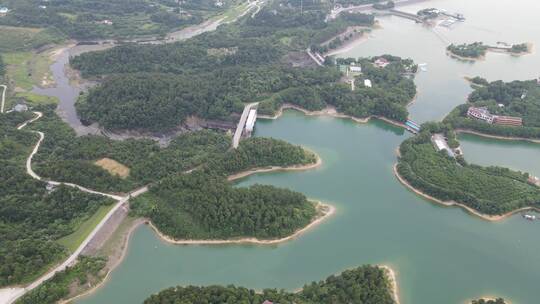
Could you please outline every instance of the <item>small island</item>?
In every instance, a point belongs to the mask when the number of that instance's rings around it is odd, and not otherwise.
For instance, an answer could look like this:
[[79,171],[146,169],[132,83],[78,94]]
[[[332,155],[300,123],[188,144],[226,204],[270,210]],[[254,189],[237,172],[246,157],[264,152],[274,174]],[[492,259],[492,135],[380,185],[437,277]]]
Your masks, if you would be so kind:
[[518,172],[499,167],[484,167],[467,163],[460,154],[459,143],[451,126],[440,123],[425,123],[420,134],[403,142],[399,149],[399,158],[395,172],[401,182],[419,194],[436,202],[446,205],[458,205],[477,215],[489,220],[498,220],[520,210],[540,207],[540,187],[533,185],[527,173]]
[[540,139],[540,81],[536,79],[532,80],[507,82],[499,81],[489,82],[482,78],[476,77],[469,80],[474,90],[468,97],[468,103],[457,107],[443,120],[459,132],[477,133],[481,135],[512,139],[524,139],[535,141]]
[[523,43],[510,45],[499,45],[493,46],[487,45],[482,42],[472,42],[474,43],[454,44],[450,44],[447,48],[447,53],[451,56],[459,59],[470,60],[476,60],[483,59],[488,51],[504,53],[510,54],[516,56],[524,55],[530,52],[533,46],[527,43]]
[[471,303],[472,304],[509,304],[509,302],[506,302],[503,298],[499,298],[487,299],[482,298],[482,299],[473,300]]
[[179,286],[166,289],[146,299],[143,304],[176,303],[195,304],[204,302],[210,304],[236,303],[270,304],[275,303],[286,304],[301,303],[305,304],[318,303],[362,303],[397,304],[398,300],[394,298],[394,279],[388,274],[388,270],[384,267],[366,265],[351,270],[347,270],[338,275],[333,275],[322,281],[308,284],[303,287],[301,291],[295,293],[274,289],[265,289],[258,291],[232,285],[226,286],[217,285],[204,287],[189,286],[185,287]]

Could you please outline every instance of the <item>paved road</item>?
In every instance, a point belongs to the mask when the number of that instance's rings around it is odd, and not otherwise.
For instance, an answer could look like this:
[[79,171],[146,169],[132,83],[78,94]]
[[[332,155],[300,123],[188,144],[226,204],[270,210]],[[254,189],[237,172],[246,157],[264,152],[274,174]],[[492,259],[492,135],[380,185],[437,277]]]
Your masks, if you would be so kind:
[[[75,184],[52,181],[46,181],[50,184],[57,185],[61,184],[76,188],[84,192],[95,194],[111,198],[117,201],[115,205],[96,226],[92,231],[73,253],[61,264],[48,272],[29,285],[23,288],[7,288],[0,291],[0,304],[11,304],[28,292],[36,288],[59,272],[76,263],[78,257],[84,249],[92,240],[117,210],[127,203],[130,198],[136,197],[148,191],[147,185],[131,192],[126,196],[122,196],[95,191]],[[32,158],[37,152],[45,136],[44,132],[36,131],[31,131],[39,134],[40,137],[33,150],[27,159],[26,164],[27,173],[33,178],[39,180],[45,180],[35,173],[31,167]],[[39,119],[44,115],[40,112],[33,112],[36,116],[17,127],[18,131],[24,128],[29,124]]]
[[0,113],[4,113],[5,111],[4,112],[5,103],[5,99],[7,88],[7,86],[5,85],[0,85],[3,89],[2,98],[0,108]]
[[246,122],[250,109],[258,104],[258,102],[254,102],[256,103],[250,103],[245,106],[240,119],[238,123],[237,127],[233,136],[233,143],[232,143],[234,150],[238,147],[241,137],[243,131],[245,126]]

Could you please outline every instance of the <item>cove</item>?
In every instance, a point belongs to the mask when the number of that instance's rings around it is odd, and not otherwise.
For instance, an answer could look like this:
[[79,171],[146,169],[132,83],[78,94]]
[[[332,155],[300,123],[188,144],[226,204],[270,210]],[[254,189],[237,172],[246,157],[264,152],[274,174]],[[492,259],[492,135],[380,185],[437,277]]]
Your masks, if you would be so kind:
[[[501,296],[519,304],[537,303],[537,283],[540,278],[540,243],[538,239],[539,224],[514,216],[499,222],[488,222],[470,215],[461,209],[443,207],[429,202],[410,192],[397,181],[392,172],[392,166],[396,162],[395,149],[410,135],[376,120],[362,126],[348,120],[325,117],[308,117],[293,111],[286,111],[283,117],[274,121],[258,121],[255,136],[270,136],[306,146],[321,156],[324,164],[318,169],[302,172],[285,172],[255,175],[242,180],[237,186],[246,186],[255,183],[276,185],[305,193],[308,197],[332,204],[337,208],[335,215],[312,230],[292,241],[274,246],[241,245],[199,246],[180,246],[163,243],[145,226],[134,231],[125,260],[112,274],[108,282],[95,293],[76,302],[87,304],[116,303],[140,303],[151,294],[175,285],[235,284],[257,289],[269,287],[293,290],[308,282],[363,264],[389,264],[397,273],[401,303],[407,304],[456,304],[485,295]],[[463,103],[470,90],[464,76],[481,76],[491,80],[531,79],[538,76],[540,57],[537,53],[521,57],[489,53],[486,60],[474,63],[457,61],[446,56],[444,49],[448,42],[532,42],[536,48],[540,46],[540,25],[536,16],[540,6],[537,1],[436,0],[402,8],[411,12],[426,7],[436,7],[463,13],[468,20],[450,30],[438,27],[435,31],[396,17],[381,18],[382,29],[373,31],[368,39],[339,56],[346,57],[372,56],[387,53],[403,57],[411,57],[418,63],[428,63],[428,72],[417,74],[418,98],[410,107],[411,117],[417,121],[440,120],[457,105]],[[515,142],[488,140],[461,135],[466,159],[474,163],[503,165],[540,175],[537,146]]]
[[256,136],[270,136],[306,146],[318,153],[323,159],[323,166],[311,171],[262,174],[244,179],[240,186],[258,183],[290,188],[304,193],[308,196],[335,205],[338,209],[334,216],[307,233],[292,241],[276,246],[225,245],[221,246],[178,246],[162,243],[147,226],[136,230],[132,238],[126,259],[112,274],[107,284],[93,295],[77,303],[140,303],[149,295],[169,286],[182,285],[237,284],[257,289],[272,287],[293,290],[304,284],[361,264],[390,264],[397,272],[402,303],[461,303],[466,299],[488,294],[496,294],[511,299],[516,303],[534,303],[536,296],[536,283],[540,278],[540,244],[537,240],[538,225],[515,216],[501,222],[494,223],[481,220],[468,214],[460,208],[446,208],[424,200],[404,188],[393,176],[392,167],[395,161],[395,148],[409,135],[378,121],[361,126],[348,120],[325,117],[308,117],[289,110],[277,121],[259,121]]

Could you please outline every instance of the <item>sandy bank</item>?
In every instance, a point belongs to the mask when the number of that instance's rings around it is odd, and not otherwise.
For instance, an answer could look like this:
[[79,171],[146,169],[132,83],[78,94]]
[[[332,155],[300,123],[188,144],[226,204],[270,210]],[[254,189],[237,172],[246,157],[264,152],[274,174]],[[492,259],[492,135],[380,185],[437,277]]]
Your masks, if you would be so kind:
[[[121,241],[115,244],[118,254],[112,253],[107,256],[108,259],[106,268],[106,272],[102,279],[94,286],[89,289],[84,291],[81,293],[67,299],[59,301],[59,304],[67,304],[72,303],[76,300],[88,296],[96,291],[107,283],[113,270],[117,268],[122,262],[126,256],[131,238],[133,233],[141,224],[145,223],[146,219],[136,219],[131,222],[127,229],[120,232]],[[107,240],[110,241],[111,239]]]
[[383,269],[387,272],[388,279],[390,283],[390,286],[392,290],[392,296],[396,304],[400,304],[399,295],[399,290],[398,288],[397,277],[395,272],[390,266],[382,264],[384,265],[376,265],[379,267]]
[[319,212],[319,214],[311,223],[295,232],[291,235],[278,239],[261,240],[256,238],[222,239],[224,240],[180,240],[172,238],[160,232],[158,228],[154,226],[152,222],[148,221],[149,227],[153,229],[156,234],[164,241],[169,243],[181,245],[186,245],[205,244],[209,245],[228,244],[251,244],[268,245],[282,243],[293,239],[313,228],[335,213],[335,207],[318,202],[316,207]]
[[484,133],[468,129],[455,129],[455,133],[460,133],[471,134],[483,137],[496,139],[505,140],[509,140],[526,141],[534,143],[540,143],[540,139],[535,139],[519,137],[509,137],[494,135]]
[[245,171],[241,172],[228,176],[227,180],[232,181],[246,177],[255,174],[260,173],[264,173],[282,171],[301,171],[313,169],[321,166],[322,162],[321,158],[316,154],[312,152],[316,156],[316,161],[317,162],[303,165],[296,165],[287,167],[275,166],[263,168],[259,168]]
[[303,113],[308,116],[328,116],[337,118],[341,118],[350,119],[358,123],[362,123],[363,124],[367,123],[372,119],[378,119],[386,122],[395,126],[400,127],[406,129],[407,127],[402,123],[380,116],[376,115],[372,115],[368,117],[364,118],[359,118],[349,115],[339,113],[333,106],[329,106],[322,110],[316,111],[311,111],[307,110],[295,105],[286,103],[281,106],[278,111],[274,116],[264,115],[260,114],[257,118],[266,119],[278,119],[282,115],[284,110],[291,109],[299,111]]
[[394,174],[400,182],[412,191],[417,194],[433,202],[446,206],[450,207],[455,206],[461,207],[471,214],[481,218],[488,221],[499,221],[507,218],[517,213],[524,211],[531,210],[540,211],[538,208],[530,207],[525,207],[511,211],[507,213],[500,215],[490,215],[484,214],[470,207],[458,202],[452,201],[443,201],[427,194],[415,188],[406,181],[398,172],[396,163],[393,168]]

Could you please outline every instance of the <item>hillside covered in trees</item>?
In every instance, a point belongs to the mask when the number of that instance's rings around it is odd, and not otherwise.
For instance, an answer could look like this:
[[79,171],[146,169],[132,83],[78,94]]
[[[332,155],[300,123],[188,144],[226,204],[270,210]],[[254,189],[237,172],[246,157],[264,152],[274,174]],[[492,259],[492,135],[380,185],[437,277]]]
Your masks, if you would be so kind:
[[[76,137],[75,132],[56,115],[51,107],[41,107],[44,117],[32,124],[32,129],[39,130],[47,134],[33,161],[33,169],[41,176],[59,181],[76,183],[92,189],[108,192],[127,192],[141,186],[161,179],[171,174],[175,174],[203,166],[211,166],[215,172],[226,175],[256,167],[277,166],[288,166],[315,162],[314,156],[305,152],[302,148],[282,141],[268,138],[252,138],[242,141],[238,149],[230,150],[231,138],[223,133],[207,130],[203,130],[185,133],[173,139],[167,147],[160,147],[155,141],[144,139],[131,139],[123,141],[114,141],[102,136],[88,136]],[[114,174],[96,164],[100,159],[110,159],[126,167],[130,171],[126,177]]]
[[414,83],[403,75],[403,63],[409,62],[398,57],[386,56],[395,62],[383,69],[370,68],[366,58],[366,77],[373,78],[375,85],[373,89],[361,88],[355,92],[348,92],[345,85],[340,82],[341,74],[329,61],[329,66],[313,68],[309,67],[292,67],[296,64],[290,54],[307,56],[305,50],[317,46],[354,25],[373,25],[373,16],[360,14],[343,14],[337,19],[324,22],[331,7],[321,1],[316,5],[306,5],[303,12],[290,1],[278,0],[266,4],[254,18],[246,17],[239,22],[219,27],[216,31],[203,34],[183,42],[163,45],[123,45],[105,51],[86,53],[71,59],[71,66],[81,71],[83,76],[101,79],[103,83],[89,92],[78,104],[78,111],[82,119],[88,123],[97,122],[108,129],[129,129],[157,131],[168,130],[180,125],[191,115],[212,120],[235,121],[245,102],[264,101],[261,105],[261,113],[268,114],[276,110],[282,102],[289,102],[314,110],[331,104],[345,113],[359,117],[378,115],[401,121],[406,120],[407,112],[404,106],[412,99],[416,91]]
[[469,164],[460,156],[455,159],[451,157],[444,151],[437,152],[431,141],[431,134],[436,133],[444,133],[449,137],[455,136],[449,126],[437,123],[423,124],[422,131],[418,136],[408,139],[401,144],[399,150],[401,155],[398,162],[397,168],[399,175],[407,181],[414,188],[443,201],[455,201],[487,215],[499,215],[525,207],[540,207],[540,188],[528,183],[528,174],[514,171],[499,167],[482,167],[477,165]]
[[197,24],[211,16],[224,11],[234,5],[238,5],[240,1],[230,0],[224,0],[222,6],[216,6],[214,0],[184,0],[180,6],[177,1],[169,0],[69,0],[49,1],[33,0],[5,0],[0,2],[11,10],[0,19],[0,25],[6,25],[20,27],[44,28],[57,30],[60,35],[79,40],[105,38],[127,38],[146,35],[163,35],[172,30],[193,24]]
[[[475,78],[473,85],[474,91],[469,95],[467,104],[461,105],[455,109],[443,120],[455,128],[467,129],[487,134],[511,137],[536,138],[540,138],[540,84],[535,80],[506,82],[500,81],[488,82],[482,79]],[[497,115],[515,116],[523,118],[523,126],[507,126],[491,124],[475,119],[467,118],[467,110],[470,106],[481,107],[487,107],[490,113]]]
[[[362,74],[356,77],[357,88],[352,92],[349,84],[339,83],[326,84],[318,87],[303,87],[287,89],[273,95],[259,104],[259,113],[267,115],[274,115],[282,105],[286,103],[296,105],[311,111],[321,110],[328,106],[334,106],[339,112],[359,118],[364,118],[374,115],[383,116],[398,121],[406,121],[408,114],[406,106],[416,95],[416,87],[413,81],[409,76],[416,72],[417,67],[412,60],[389,55],[385,55],[378,57],[353,59],[355,58],[337,59],[336,65],[347,65],[354,64],[362,68]],[[376,67],[373,62],[382,57],[390,62],[386,67]],[[363,85],[365,79],[369,79],[373,87],[367,87]]]
[[260,304],[266,301],[283,304],[355,303],[390,304],[395,304],[392,295],[391,285],[385,270],[379,267],[366,265],[351,270],[347,270],[338,275],[333,275],[322,281],[309,283],[299,293],[292,293],[274,289],[265,289],[261,292],[231,285],[227,286],[217,286],[199,287],[193,286],[168,288],[145,300],[144,304],[182,303],[187,304],[234,304],[239,303]]
[[137,215],[150,218],[156,227],[165,234],[177,239],[224,239],[244,237],[255,237],[265,239],[284,237],[309,224],[318,214],[314,204],[308,201],[303,194],[271,186],[255,185],[248,188],[236,188],[226,179],[227,175],[254,168],[277,166],[285,167],[293,165],[315,163],[315,156],[301,148],[278,140],[262,138],[254,138],[241,142],[239,148],[217,157],[202,168],[186,174],[171,175],[151,187],[149,192],[135,199],[131,206]]
[[210,172],[198,171],[187,174],[176,175],[164,179],[151,188],[150,192],[134,200],[132,205],[137,215],[149,217],[157,228],[166,235],[176,239],[226,239],[246,237],[255,237],[261,239],[271,239],[283,237],[293,234],[297,230],[309,224],[317,214],[315,207],[304,195],[288,190],[276,188],[272,186],[255,185],[247,188],[235,188],[222,176]]
[[2,156],[0,160],[0,213],[0,267],[0,287],[27,282],[34,278],[67,255],[67,249],[57,242],[61,238],[70,234],[75,231],[82,220],[86,219],[95,213],[100,206],[108,205],[113,201],[96,196],[87,194],[69,187],[60,186],[51,191],[46,190],[46,183],[32,179],[25,171],[25,160],[38,139],[35,134],[25,131],[16,130],[15,127],[32,116],[32,113],[12,113],[8,115],[0,115],[0,152]]

